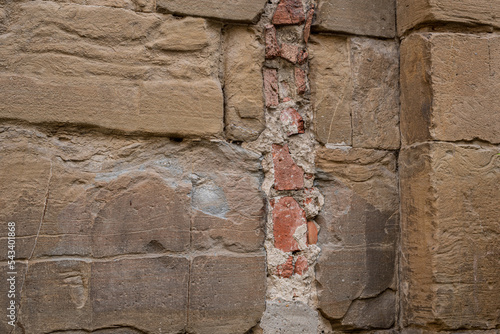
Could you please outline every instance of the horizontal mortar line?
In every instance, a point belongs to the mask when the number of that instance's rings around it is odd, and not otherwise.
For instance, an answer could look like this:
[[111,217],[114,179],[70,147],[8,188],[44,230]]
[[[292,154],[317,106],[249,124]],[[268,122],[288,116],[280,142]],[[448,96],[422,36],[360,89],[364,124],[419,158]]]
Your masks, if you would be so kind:
[[401,150],[406,149],[416,148],[422,145],[431,144],[452,144],[464,146],[472,146],[480,148],[500,149],[500,143],[496,144],[487,141],[481,140],[472,140],[468,141],[466,140],[448,141],[438,140],[434,141],[430,140],[432,141],[427,141],[419,142],[408,145],[402,145]]
[[[210,256],[215,257],[225,256],[238,258],[237,257],[243,258],[260,257],[265,255],[264,251],[256,251],[241,253],[232,252],[227,250],[218,250],[216,251],[198,251],[187,253],[161,253],[127,254],[105,257],[96,257],[76,256],[66,255],[34,258],[29,260],[25,259],[15,259],[16,262],[25,264],[29,262],[30,264],[34,263],[43,262],[70,261],[79,261],[91,263],[92,262],[104,262],[117,261],[127,259],[153,259],[167,257],[192,259],[198,257]],[[8,260],[2,260],[0,264],[7,264]]]
[[[491,25],[485,24],[466,24],[455,22],[451,22],[445,23],[439,22],[432,23],[424,23],[406,30],[402,35],[399,35],[400,40],[408,37],[412,34],[453,34],[476,35],[483,35],[487,36],[500,35],[500,28],[495,27]],[[434,30],[429,31],[430,27]]]

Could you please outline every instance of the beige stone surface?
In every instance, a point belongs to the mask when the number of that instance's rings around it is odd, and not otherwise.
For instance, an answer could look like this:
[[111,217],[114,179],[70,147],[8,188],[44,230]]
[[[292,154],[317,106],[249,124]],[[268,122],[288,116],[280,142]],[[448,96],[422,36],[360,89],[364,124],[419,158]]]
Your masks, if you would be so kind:
[[173,14],[205,17],[223,20],[225,21],[244,22],[248,23],[255,22],[258,18],[261,12],[263,12],[266,0],[233,0],[229,1],[211,0],[196,0],[192,1],[176,0],[157,0],[156,5],[157,9]]
[[402,260],[401,293],[403,324],[429,327],[438,323],[441,330],[457,330],[461,328],[494,329],[500,322],[498,303],[500,299],[499,273],[500,243],[500,232],[498,222],[498,201],[500,197],[500,158],[497,147],[443,143],[426,143],[403,149],[400,156],[402,219]]
[[239,141],[244,141],[255,140],[265,128],[264,108],[263,85],[262,66],[264,59],[265,46],[261,43],[261,33],[254,28],[235,26],[228,29],[226,33],[224,58],[225,74],[224,86],[225,98],[225,124],[226,136],[231,139]]
[[395,36],[396,22],[395,24],[396,15],[395,0],[373,0],[369,1],[361,0],[319,0],[317,12],[317,17],[313,24],[313,28],[323,31],[348,33],[351,34],[373,36],[391,38]]
[[220,34],[220,27],[199,18],[176,19],[170,15],[142,14],[118,8],[86,6],[33,1],[9,4],[6,31],[2,39],[3,46],[0,51],[1,86],[0,97],[3,102],[0,111],[0,118],[19,119],[34,123],[61,123],[82,124],[129,132],[144,132],[175,136],[218,136],[223,130],[223,94],[218,77]]
[[[200,329],[209,321],[212,332],[243,333],[256,324],[265,306],[265,261],[263,255],[264,198],[260,188],[261,173],[259,155],[224,142],[181,142],[163,138],[109,135],[88,129],[53,129],[49,131],[24,125],[4,124],[0,129],[1,184],[4,197],[0,217],[6,221],[15,221],[18,226],[18,260],[30,258],[23,295],[20,320],[27,333],[49,332],[59,330],[93,330],[116,326],[152,333],[177,333],[190,326]],[[210,258],[214,266],[205,266],[203,261],[194,263],[204,269],[198,272],[189,271],[189,261],[196,257]],[[200,296],[186,292],[191,278],[191,292],[199,280],[204,281]],[[219,296],[206,293],[219,283],[219,278],[224,280]],[[189,307],[197,314],[188,320],[188,296],[192,296]],[[226,312],[227,300],[232,300],[235,312]],[[208,301],[212,306],[208,314],[203,309]],[[0,245],[6,249],[7,239],[2,237]]]
[[401,47],[401,85],[402,89],[401,110],[401,127],[404,143],[409,144],[430,140],[454,141],[479,139],[495,144],[500,143],[500,108],[498,102],[500,63],[500,39],[495,35],[434,33],[430,34],[414,34],[404,40]]
[[399,92],[398,81],[399,69],[397,44],[393,41],[359,37],[313,36],[309,47],[311,58],[309,78],[315,115],[314,122],[314,128],[317,140],[325,144],[350,145],[361,148],[396,149],[400,146],[399,117]]
[[[317,273],[319,308],[329,319],[340,320],[345,329],[389,328],[394,321],[396,314],[394,306],[387,307],[390,298],[374,298],[389,289],[395,289],[397,227],[399,216],[398,182],[396,172],[396,157],[394,152],[363,149],[323,149],[317,151],[316,163],[318,187],[325,199],[325,205],[316,220],[320,227],[317,245],[323,249],[316,268]],[[366,306],[368,299],[371,306]]]
[[500,5],[497,1],[483,0],[464,0],[460,1],[446,0],[397,0],[398,33],[401,35],[410,29],[424,25],[430,25],[448,23],[456,23],[473,26],[476,25],[489,25],[497,28],[500,27]]

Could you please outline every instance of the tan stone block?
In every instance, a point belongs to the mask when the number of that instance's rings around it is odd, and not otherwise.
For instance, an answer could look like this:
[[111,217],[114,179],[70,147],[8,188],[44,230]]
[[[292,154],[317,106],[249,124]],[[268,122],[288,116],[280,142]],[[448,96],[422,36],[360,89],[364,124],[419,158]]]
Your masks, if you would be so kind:
[[266,272],[265,255],[260,255],[239,257],[218,255],[220,256],[199,256],[194,259],[191,268],[189,307],[189,329],[194,332],[202,334],[220,333],[222,334],[245,333],[259,322],[265,309]]
[[310,71],[310,83],[315,114],[314,125],[316,137],[320,142],[366,148],[397,149],[400,143],[399,124],[399,118],[398,57],[397,45],[394,41],[380,40],[358,37],[346,37],[314,36],[311,40],[309,49],[311,54]]
[[497,1],[483,0],[464,0],[460,1],[446,0],[397,0],[398,33],[402,35],[408,30],[412,28],[424,25],[432,25],[438,23],[457,23],[465,25],[490,25],[497,28],[500,27],[500,5]]
[[230,1],[208,0],[199,0],[187,2],[183,0],[157,0],[156,3],[157,8],[163,11],[174,14],[193,16],[198,16],[230,21],[244,22],[248,23],[255,22],[258,18],[259,14],[263,11],[266,1],[267,0],[234,0]]
[[493,143],[500,143],[500,109],[497,98],[500,87],[499,75],[500,71],[499,53],[494,51],[500,50],[500,38],[494,36],[439,33],[413,34],[404,40],[401,47],[401,129],[404,143],[409,144],[431,140],[454,141],[479,139]]
[[499,325],[498,301],[500,297],[500,288],[498,278],[500,267],[498,260],[500,256],[500,228],[498,224],[498,202],[500,198],[500,159],[497,148],[447,143],[428,143],[403,149],[400,156],[402,231],[402,300],[403,320],[405,325],[428,326],[439,323],[442,330],[457,330],[463,328],[492,329]]
[[[316,162],[317,170],[317,185],[324,197],[325,205],[316,220],[320,227],[318,245],[323,250],[317,264],[318,298],[321,311],[330,319],[343,319],[342,323],[345,328],[385,328],[391,325],[396,315],[394,306],[384,299],[374,300],[371,307],[379,308],[378,315],[369,316],[364,310],[365,300],[379,295],[388,289],[395,289],[397,227],[399,215],[398,183],[396,168],[396,156],[393,152],[362,149],[320,149],[317,153]],[[364,316],[358,316],[360,311]]]
[[224,85],[226,112],[225,116],[226,128],[226,134],[231,140],[246,141],[255,140],[265,128],[263,88],[262,65],[264,58],[265,47],[259,40],[261,35],[255,28],[235,26],[228,29],[226,34],[224,58],[225,65],[225,81]]
[[336,144],[351,145],[351,112],[350,108],[353,94],[351,71],[349,61],[349,52],[348,39],[344,37],[315,36],[310,38],[309,51],[311,55],[310,64],[310,73],[309,75],[314,113],[314,130],[318,141],[325,144],[329,143]]
[[391,38],[395,36],[395,29],[396,9],[394,0],[373,0],[369,1],[361,0],[320,0],[318,5],[317,14],[317,18],[313,26],[317,29],[323,31],[341,32],[346,33]]

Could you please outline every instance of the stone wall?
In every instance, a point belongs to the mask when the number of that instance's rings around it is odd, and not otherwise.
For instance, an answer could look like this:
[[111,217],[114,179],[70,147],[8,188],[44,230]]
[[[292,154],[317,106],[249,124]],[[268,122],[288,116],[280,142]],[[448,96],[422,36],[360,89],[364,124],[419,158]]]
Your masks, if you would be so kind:
[[0,333],[146,334],[403,333],[411,334],[444,333],[499,334],[500,326],[500,154],[500,34],[500,5],[495,1],[401,0],[156,0],[0,0],[0,186],[1,192],[0,281],[8,281],[7,222],[16,222],[16,293],[13,299],[1,288],[1,308],[15,300],[15,326],[2,319]]

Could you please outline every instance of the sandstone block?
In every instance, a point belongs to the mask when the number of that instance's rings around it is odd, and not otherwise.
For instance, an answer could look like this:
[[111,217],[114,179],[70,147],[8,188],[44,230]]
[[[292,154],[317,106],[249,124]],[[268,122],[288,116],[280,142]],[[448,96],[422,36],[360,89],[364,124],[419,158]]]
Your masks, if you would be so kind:
[[302,302],[294,301],[293,302],[277,299],[279,300],[268,301],[266,304],[266,311],[262,319],[261,326],[265,333],[282,334],[290,333],[290,328],[295,333],[312,334],[316,334],[319,323],[317,312]]
[[[353,309],[356,300],[364,300],[375,297],[388,289],[394,289],[394,283],[396,248],[396,229],[398,222],[399,203],[398,198],[398,184],[396,170],[396,158],[393,152],[362,149],[351,149],[346,150],[340,149],[322,149],[317,152],[316,164],[318,171],[317,178],[318,186],[325,199],[325,205],[316,220],[320,226],[318,244],[323,250],[317,264],[318,297],[321,311],[330,319],[343,319],[345,328],[376,328],[380,326],[380,319],[373,317],[365,322],[350,321],[347,312]],[[382,301],[378,306],[385,319],[395,319],[394,307],[387,308]]]
[[236,26],[228,29],[226,37],[224,58],[225,60],[225,98],[226,112],[225,116],[226,128],[226,134],[230,139],[240,141],[255,140],[265,128],[263,88],[262,68],[262,64],[264,57],[264,47],[259,41],[259,33],[252,28]]
[[183,0],[157,0],[156,5],[159,10],[174,14],[192,16],[198,16],[229,21],[251,23],[256,21],[263,10],[266,2],[266,0],[234,0],[230,1],[208,0],[199,0],[187,2]]
[[430,33],[432,34],[413,34],[403,41],[401,47],[401,129],[404,144],[409,144],[432,140],[448,141],[473,140],[478,139],[500,144],[500,109],[497,98],[500,87],[500,37],[466,34]]
[[309,48],[311,54],[310,69],[310,83],[315,115],[314,122],[316,137],[319,141],[325,144],[351,145],[355,147],[389,149],[399,148],[399,92],[397,83],[398,69],[398,52],[396,42],[357,37],[345,37],[313,36]]
[[500,159],[497,148],[447,143],[426,143],[403,149],[400,156],[402,231],[402,297],[403,319],[405,325],[427,326],[439,322],[441,330],[458,330],[462,328],[491,329],[500,324],[498,305],[500,289],[498,278],[500,249],[500,232],[498,222],[498,200],[500,196]]
[[0,111],[0,117],[36,123],[52,123],[95,126],[125,132],[144,132],[175,136],[218,136],[223,130],[223,96],[216,70],[219,61],[220,29],[201,18],[187,18],[178,20],[168,15],[140,14],[118,8],[85,6],[41,1],[43,2],[20,2],[10,5],[4,42],[0,52],[3,71],[0,81],[0,97],[3,102]]
[[441,0],[397,0],[398,33],[402,35],[408,30],[415,27],[425,25],[431,25],[439,23],[458,23],[466,25],[489,25],[497,28],[500,27],[500,3],[494,1],[482,0],[467,0],[463,1]]
[[355,301],[342,321],[343,325],[355,328],[371,329],[378,328],[382,329],[385,328],[391,328],[395,321],[396,307],[397,301],[395,291],[387,290],[380,295],[374,298],[358,300]]
[[289,252],[300,250],[299,243],[294,237],[295,232],[297,228],[306,224],[306,216],[304,211],[292,197],[282,197],[271,203],[272,206],[274,243],[275,247],[281,249],[282,251]]
[[265,266],[265,255],[260,255],[240,257],[232,256],[200,256],[195,258],[191,266],[189,309],[189,329],[194,332],[202,334],[220,333],[224,334],[245,333],[259,322],[265,307],[265,279],[266,275]]
[[391,38],[395,37],[395,31],[396,25],[395,21],[396,15],[395,0],[374,0],[370,1],[358,0],[320,0],[317,11],[317,18],[313,26],[318,30],[325,31],[340,32],[359,35],[364,35]]

